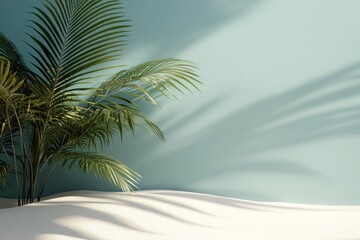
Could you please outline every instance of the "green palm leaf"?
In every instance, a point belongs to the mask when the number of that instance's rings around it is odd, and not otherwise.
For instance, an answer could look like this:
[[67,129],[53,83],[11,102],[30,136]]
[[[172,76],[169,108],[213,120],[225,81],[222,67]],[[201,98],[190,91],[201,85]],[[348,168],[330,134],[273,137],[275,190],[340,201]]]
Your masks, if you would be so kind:
[[28,45],[35,51],[32,55],[35,61],[35,66],[39,73],[42,77],[41,81],[45,82],[49,87],[50,98],[57,97],[67,92],[77,84],[96,72],[102,71],[108,68],[100,65],[116,59],[120,56],[121,48],[124,44],[124,37],[126,36],[128,26],[123,18],[122,8],[118,1],[114,0],[105,1],[101,0],[83,1],[85,0],[68,0],[64,1],[57,0],[53,1],[45,1],[41,8],[34,7],[32,13],[37,18],[31,21],[30,27],[35,33],[29,35],[33,43]]
[[140,176],[135,172],[123,164],[118,160],[108,156],[102,154],[91,152],[69,151],[62,151],[56,155],[63,161],[63,167],[68,164],[69,171],[77,162],[78,170],[84,173],[91,173],[102,180],[105,180],[111,183],[120,188],[124,191],[128,192],[132,191],[137,188],[136,184],[140,181]]
[[16,72],[18,77],[21,79],[25,79],[28,72],[28,68],[26,66],[22,56],[18,51],[14,44],[7,38],[4,34],[0,33],[0,57],[7,59],[11,62],[11,70],[12,72]]
[[144,100],[153,104],[157,104],[154,94],[155,93],[163,95],[167,97],[175,97],[175,95],[171,89],[174,89],[182,93],[183,88],[191,92],[189,86],[198,89],[195,83],[201,83],[197,80],[198,76],[194,73],[195,67],[193,63],[178,59],[168,58],[149,61],[138,65],[127,70],[122,70],[100,85],[99,90],[93,93],[90,99],[94,100],[99,98],[103,100],[114,98],[117,99],[121,96],[126,95],[131,97],[130,99]]

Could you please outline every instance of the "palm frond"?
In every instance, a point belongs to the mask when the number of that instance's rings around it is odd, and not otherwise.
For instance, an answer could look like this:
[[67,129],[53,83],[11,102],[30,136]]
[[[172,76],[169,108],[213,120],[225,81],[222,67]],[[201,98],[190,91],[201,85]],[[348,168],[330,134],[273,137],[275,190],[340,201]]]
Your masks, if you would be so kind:
[[23,80],[19,80],[16,73],[12,72],[11,67],[10,61],[4,57],[0,57],[0,122],[2,124],[1,129],[1,135],[3,135],[7,127],[16,125],[19,126],[16,120],[20,119],[18,113],[21,108],[22,103],[25,96],[18,91],[24,82]]
[[0,57],[2,57],[8,59],[11,63],[11,68],[12,72],[16,72],[18,77],[21,79],[25,79],[29,71],[24,61],[22,56],[17,49],[10,39],[9,39],[2,33],[0,33]]
[[77,111],[73,110],[77,118],[64,118],[63,121],[56,121],[52,127],[48,130],[47,135],[53,137],[52,141],[48,140],[53,144],[51,147],[53,153],[64,147],[75,146],[80,148],[95,149],[100,145],[101,148],[109,144],[117,133],[122,138],[125,131],[130,131],[134,133],[136,126],[145,126],[152,132],[161,139],[165,140],[164,134],[157,125],[147,118],[137,109],[130,108],[129,106],[125,106],[114,103],[111,105],[107,105],[101,108],[91,109],[84,110],[83,108],[77,107]]
[[148,101],[153,104],[157,104],[156,98],[154,93],[159,93],[167,97],[176,97],[171,88],[183,93],[183,88],[191,92],[190,86],[198,90],[196,83],[200,83],[197,75],[194,70],[196,69],[195,65],[191,62],[172,58],[167,58],[165,59],[161,59],[149,61],[138,65],[127,70],[122,70],[100,85],[99,90],[93,92],[89,100],[91,100],[100,102],[99,99],[102,101],[113,98],[119,100],[127,99],[133,105],[132,99]]
[[34,33],[29,35],[33,43],[28,45],[35,51],[32,55],[35,61],[35,66],[39,73],[42,77],[42,81],[48,84],[50,89],[50,93],[57,97],[62,95],[67,91],[73,91],[72,87],[79,83],[84,77],[99,71],[103,71],[106,68],[99,65],[116,59],[120,56],[121,48],[124,44],[124,37],[126,36],[128,26],[123,18],[122,8],[118,0],[94,0],[90,1],[78,0],[71,0],[64,1],[56,0],[54,1],[45,1],[40,8],[34,7],[31,13],[36,17],[31,22],[30,27]]
[[4,126],[15,128],[20,127],[20,123],[22,120],[27,118],[27,113],[31,110],[30,107],[33,104],[37,104],[39,101],[30,97],[20,91],[26,80],[21,80],[16,73],[11,70],[11,65],[12,65],[8,59],[0,57],[0,123]]
[[63,161],[62,167],[68,165],[69,171],[76,163],[78,170],[84,173],[91,173],[95,175],[95,177],[105,180],[122,189],[123,191],[130,192],[137,188],[136,185],[139,181],[140,175],[124,165],[120,161],[109,156],[97,153],[87,152],[73,151],[69,150],[60,152],[56,155]]

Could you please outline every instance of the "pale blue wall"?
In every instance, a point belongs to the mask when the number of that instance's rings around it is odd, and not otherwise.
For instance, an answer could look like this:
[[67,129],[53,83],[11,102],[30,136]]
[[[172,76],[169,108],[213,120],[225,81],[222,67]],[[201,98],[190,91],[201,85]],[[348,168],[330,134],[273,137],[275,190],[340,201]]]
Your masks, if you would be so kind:
[[[117,142],[105,151],[118,157],[139,172],[143,177],[141,189],[175,189],[202,192],[255,200],[296,202],[326,204],[360,204],[360,82],[360,0],[308,0],[304,1],[284,0],[126,0],[127,14],[132,21],[133,28],[127,53],[126,63],[133,64],[153,58],[171,56],[195,61],[199,65],[201,78],[204,83],[202,92],[180,97],[178,101],[164,102],[161,109],[148,109],[148,114],[166,132],[167,144],[139,131],[135,138],[129,136],[121,145]],[[0,10],[1,31],[8,33],[19,42],[23,30],[24,12],[29,1],[3,1]],[[111,186],[88,181],[92,179],[72,174],[58,173],[53,177],[48,193],[81,188],[110,190]],[[2,22],[10,14],[10,28]],[[65,176],[64,181],[58,181],[60,175]]]

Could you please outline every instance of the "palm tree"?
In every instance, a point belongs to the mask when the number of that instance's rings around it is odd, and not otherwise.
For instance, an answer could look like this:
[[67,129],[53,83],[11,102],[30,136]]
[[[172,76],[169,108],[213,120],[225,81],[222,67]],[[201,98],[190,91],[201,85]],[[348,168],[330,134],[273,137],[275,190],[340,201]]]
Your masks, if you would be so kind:
[[[145,126],[163,140],[164,136],[160,128],[144,116],[141,111],[141,101],[157,105],[157,98],[161,95],[171,98],[175,98],[174,91],[192,90],[198,82],[194,65],[190,62],[172,58],[152,60],[127,69],[116,64],[120,58],[129,29],[128,21],[124,19],[122,4],[119,0],[47,0],[42,3],[41,7],[33,7],[31,13],[33,17],[30,21],[29,46],[33,62],[28,67],[12,42],[4,35],[0,33],[0,61],[4,78],[0,85],[1,110],[0,123],[2,129],[0,139],[2,158],[0,162],[0,182],[10,173],[15,174],[19,205],[35,202],[36,195],[40,201],[48,175],[58,166],[67,167],[71,170],[75,165],[80,171],[93,173],[96,177],[106,180],[125,191],[135,190],[140,176],[115,158],[96,152],[96,147],[109,144],[113,137],[118,135],[122,138],[124,131],[134,131],[137,126]],[[99,82],[105,70],[114,69],[118,72],[106,80],[94,85],[94,81]]]

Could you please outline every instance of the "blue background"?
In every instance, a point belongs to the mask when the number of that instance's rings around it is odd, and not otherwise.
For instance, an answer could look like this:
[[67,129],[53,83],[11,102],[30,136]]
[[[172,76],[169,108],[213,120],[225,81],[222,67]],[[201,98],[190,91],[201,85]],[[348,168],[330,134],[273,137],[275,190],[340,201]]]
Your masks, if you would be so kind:
[[[121,144],[117,139],[104,151],[120,159],[142,175],[141,189],[170,189],[200,192],[253,200],[329,204],[360,204],[360,36],[360,1],[354,0],[339,1],[335,0],[195,0],[125,0],[127,18],[132,20],[132,31],[124,60],[118,63],[132,65],[155,58],[164,57],[177,57],[197,62],[202,82],[201,91],[181,96],[175,101],[163,101],[160,108],[146,108],[147,115],[163,129],[167,138],[166,144],[142,130],[138,130],[135,137],[129,134]],[[28,5],[37,5],[40,1],[16,0],[2,0],[0,11],[0,30],[15,42],[22,52],[28,51],[24,43]],[[115,190],[111,185],[96,181],[90,176],[60,170],[51,177],[46,190],[46,194],[79,189]],[[2,196],[15,196],[12,192]]]

